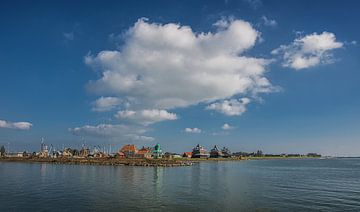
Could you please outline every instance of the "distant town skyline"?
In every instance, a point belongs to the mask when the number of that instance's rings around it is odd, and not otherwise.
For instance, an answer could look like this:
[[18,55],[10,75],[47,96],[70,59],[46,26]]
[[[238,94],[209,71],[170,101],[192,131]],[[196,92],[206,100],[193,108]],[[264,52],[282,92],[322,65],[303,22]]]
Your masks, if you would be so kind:
[[85,143],[90,146],[99,145],[119,148],[126,144],[134,144],[138,146],[154,146],[157,142],[167,151],[180,153],[189,151],[198,143],[210,150],[214,145],[227,147],[233,151],[255,152],[260,149],[268,153],[307,153],[312,152],[334,156],[360,156],[360,82],[359,45],[360,31],[357,27],[359,1],[294,1],[228,0],[223,1],[90,1],[61,1],[57,2],[39,1],[12,1],[0,3],[0,23],[2,27],[0,35],[0,100],[0,144],[15,151],[38,151],[42,137],[48,145],[60,148],[64,146],[80,147]]

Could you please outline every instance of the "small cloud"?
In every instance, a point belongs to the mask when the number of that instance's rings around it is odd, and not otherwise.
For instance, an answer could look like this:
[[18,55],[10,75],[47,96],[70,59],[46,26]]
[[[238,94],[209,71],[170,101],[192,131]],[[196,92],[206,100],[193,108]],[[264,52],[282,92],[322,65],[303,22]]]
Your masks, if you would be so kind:
[[197,134],[202,132],[202,130],[198,128],[185,128],[184,132],[189,133],[197,133]]
[[230,124],[225,123],[222,127],[223,130],[229,130],[234,129],[234,127],[229,125]]
[[125,141],[129,142],[130,141],[153,141],[154,139],[153,137],[149,137],[142,134],[146,133],[149,130],[143,127],[127,125],[118,124],[120,125],[104,124],[100,124],[95,126],[90,125],[86,125],[81,127],[69,128],[69,131],[73,134],[77,136],[97,137],[110,138],[115,138],[120,142]]
[[11,122],[3,120],[0,120],[0,128],[14,129],[23,130],[29,130],[33,125],[32,123],[26,122]]
[[175,113],[171,113],[165,110],[151,109],[153,110],[146,109],[144,110],[136,111],[132,110],[128,110],[118,111],[118,112],[115,116],[116,118],[121,119],[127,120],[147,126],[148,125],[158,122],[169,120],[175,120],[178,118],[176,114]]
[[332,53],[333,50],[343,47],[344,43],[336,41],[335,34],[328,32],[324,32],[320,34],[315,33],[298,38],[294,40],[294,42],[288,45],[282,45],[278,48],[273,50],[271,53],[275,55],[281,55],[283,60],[282,66],[289,67],[294,69],[299,70],[316,66],[320,64],[326,64],[333,63],[334,61]]
[[261,18],[263,22],[263,23],[265,26],[269,26],[273,27],[277,26],[277,24],[276,20],[267,18],[266,16],[262,16]]
[[213,103],[206,107],[207,110],[215,110],[228,116],[238,116],[242,114],[246,111],[246,105],[250,103],[250,99],[248,98],[242,98],[240,99],[235,99],[225,100],[221,102],[219,102]]

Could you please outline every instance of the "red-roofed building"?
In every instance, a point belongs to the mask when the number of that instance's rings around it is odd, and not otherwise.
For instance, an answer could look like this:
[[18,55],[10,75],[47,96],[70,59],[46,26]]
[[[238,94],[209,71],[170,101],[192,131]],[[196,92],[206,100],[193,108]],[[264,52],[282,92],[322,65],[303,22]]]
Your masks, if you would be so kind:
[[139,149],[136,155],[136,157],[145,158],[151,158],[152,156],[151,152],[151,148],[147,147],[145,149],[144,145],[140,150]]
[[191,158],[192,156],[192,152],[184,152],[183,155],[183,157]]
[[118,151],[124,153],[126,157],[135,157],[135,156],[138,152],[138,151],[135,145],[131,144],[126,144],[128,145],[125,145]]
[[117,155],[118,158],[124,158],[127,156],[122,152],[118,152]]

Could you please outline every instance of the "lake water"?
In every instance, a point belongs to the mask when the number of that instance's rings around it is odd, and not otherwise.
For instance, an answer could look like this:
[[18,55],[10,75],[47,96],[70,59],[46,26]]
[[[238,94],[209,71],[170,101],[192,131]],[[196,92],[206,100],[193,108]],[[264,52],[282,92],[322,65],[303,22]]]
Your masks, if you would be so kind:
[[136,211],[140,210],[157,211],[281,211],[360,211],[360,159],[290,159],[282,160],[241,161],[229,162],[205,162],[189,167],[156,168],[152,167],[122,167],[79,165],[34,164],[0,162],[0,211]]

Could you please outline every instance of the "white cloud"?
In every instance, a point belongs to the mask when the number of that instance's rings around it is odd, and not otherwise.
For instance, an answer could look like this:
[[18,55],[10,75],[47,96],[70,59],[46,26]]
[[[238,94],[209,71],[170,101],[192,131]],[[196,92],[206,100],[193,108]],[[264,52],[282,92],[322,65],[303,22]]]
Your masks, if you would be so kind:
[[154,138],[142,135],[147,131],[147,129],[140,127],[136,126],[132,126],[119,124],[120,125],[104,124],[100,124],[95,126],[90,125],[86,125],[81,127],[70,128],[69,131],[73,133],[75,135],[81,136],[100,137],[111,138],[115,138],[119,141],[152,141],[155,139]]
[[[100,95],[106,95],[129,100],[129,106],[126,110],[135,111],[135,114],[127,114],[129,119],[142,119],[142,112],[137,112],[149,108],[156,108],[158,111],[216,101],[229,98],[235,95],[244,95],[265,92],[272,92],[273,87],[264,75],[266,65],[270,64],[270,60],[240,55],[254,46],[260,34],[249,23],[241,20],[223,20],[219,23],[216,32],[203,32],[195,33],[190,27],[172,23],[164,24],[150,23],[144,18],[138,20],[125,34],[121,50],[110,51],[106,50],[100,52],[95,56],[89,55],[85,57],[85,63],[99,71],[102,76],[98,80],[89,82],[88,87],[90,91]],[[120,111],[119,117],[123,116]]]
[[3,120],[0,120],[0,128],[17,129],[22,130],[26,130],[30,129],[33,125],[32,123],[26,122],[11,122]]
[[226,123],[222,126],[223,131],[224,130],[230,130],[234,128],[234,127]]
[[197,133],[197,134],[202,132],[202,130],[198,128],[186,128],[185,127],[184,132],[189,133]]
[[119,98],[115,97],[101,97],[92,103],[93,105],[92,110],[94,111],[101,112],[108,111],[112,110],[116,108],[116,106],[120,105],[122,101]]
[[147,125],[162,121],[169,120],[175,120],[177,119],[177,115],[173,113],[171,113],[165,110],[160,110],[154,109],[150,110],[148,109],[144,109],[146,110],[141,110],[137,111],[129,110],[120,111],[114,116],[120,119],[129,120],[143,125]]
[[273,27],[277,26],[277,24],[276,20],[267,18],[266,16],[262,16],[261,18],[265,26],[269,26]]
[[289,45],[283,45],[276,49],[272,51],[272,54],[278,54],[282,55],[284,67],[289,67],[293,68],[297,70],[303,69],[315,66],[321,64],[325,64],[332,63],[333,59],[332,50],[340,48],[343,46],[343,42],[337,42],[334,34],[329,32],[324,32],[320,34],[315,33],[298,38],[294,40],[294,42]]
[[246,105],[250,103],[250,99],[248,98],[241,98],[240,100],[236,99],[224,100],[220,102],[213,103],[206,107],[207,110],[215,110],[228,116],[236,116],[240,115],[246,111]]

